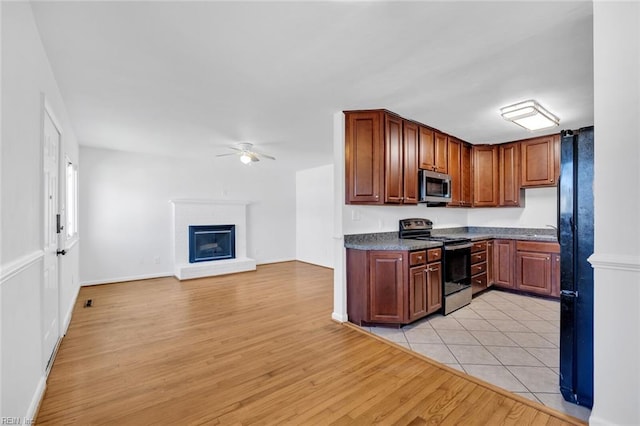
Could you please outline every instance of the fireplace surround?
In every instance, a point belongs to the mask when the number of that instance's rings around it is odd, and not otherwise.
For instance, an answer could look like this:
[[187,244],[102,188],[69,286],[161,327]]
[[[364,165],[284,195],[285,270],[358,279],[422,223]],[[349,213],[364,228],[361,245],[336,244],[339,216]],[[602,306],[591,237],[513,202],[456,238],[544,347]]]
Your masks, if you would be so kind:
[[[206,200],[179,199],[171,201],[172,211],[172,241],[174,265],[174,274],[179,280],[183,280],[256,270],[256,263],[255,259],[247,257],[247,236],[246,213],[249,202],[245,201],[225,200]],[[205,242],[207,252],[201,252],[203,259],[190,263],[189,226],[206,227],[234,226],[235,233],[234,240],[235,257],[230,257],[218,259],[207,259],[216,248],[213,244],[221,244],[214,240]]]

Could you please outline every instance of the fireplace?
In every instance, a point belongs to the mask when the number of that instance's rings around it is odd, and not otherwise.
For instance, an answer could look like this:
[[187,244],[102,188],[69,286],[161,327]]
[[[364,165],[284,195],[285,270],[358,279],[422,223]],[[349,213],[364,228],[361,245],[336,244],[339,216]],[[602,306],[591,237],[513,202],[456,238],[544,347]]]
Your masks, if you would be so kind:
[[[256,263],[255,259],[247,257],[247,221],[246,221],[248,201],[230,200],[212,200],[180,199],[171,201],[173,222],[171,231],[173,248],[172,253],[174,261],[174,274],[180,281],[256,270]],[[194,251],[195,257],[191,260],[191,242],[195,240],[196,235],[190,236],[191,226],[198,227],[200,231],[230,231],[229,227],[234,227],[232,232],[227,232],[226,236],[222,234],[198,234],[198,240],[202,237],[205,247],[201,247],[201,252]],[[227,246],[230,256],[221,258],[220,248]]]
[[235,225],[191,225],[189,228],[189,263],[201,262],[235,258]]

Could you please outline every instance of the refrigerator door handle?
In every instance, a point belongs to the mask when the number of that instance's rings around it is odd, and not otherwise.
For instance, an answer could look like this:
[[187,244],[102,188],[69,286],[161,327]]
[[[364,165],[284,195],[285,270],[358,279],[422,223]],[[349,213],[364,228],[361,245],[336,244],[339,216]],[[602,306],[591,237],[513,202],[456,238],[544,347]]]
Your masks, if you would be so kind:
[[578,291],[566,290],[561,290],[560,295],[561,293],[561,296],[576,298],[578,297]]

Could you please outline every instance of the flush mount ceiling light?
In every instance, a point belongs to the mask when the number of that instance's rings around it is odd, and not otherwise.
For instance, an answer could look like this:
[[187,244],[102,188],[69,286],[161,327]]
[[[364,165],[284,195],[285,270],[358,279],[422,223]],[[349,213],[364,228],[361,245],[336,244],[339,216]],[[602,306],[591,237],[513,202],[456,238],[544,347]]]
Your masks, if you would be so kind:
[[533,131],[558,126],[560,119],[541,106],[536,100],[527,100],[500,109],[501,114],[504,119],[512,122],[528,130]]

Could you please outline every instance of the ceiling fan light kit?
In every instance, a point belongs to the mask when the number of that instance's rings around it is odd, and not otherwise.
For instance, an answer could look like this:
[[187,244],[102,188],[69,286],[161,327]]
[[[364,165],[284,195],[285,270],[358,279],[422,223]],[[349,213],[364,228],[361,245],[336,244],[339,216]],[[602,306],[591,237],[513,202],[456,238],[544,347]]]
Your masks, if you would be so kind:
[[217,157],[220,157],[234,155],[238,155],[240,160],[244,164],[249,164],[260,161],[260,158],[264,158],[272,160],[275,160],[275,157],[261,152],[256,151],[252,149],[253,145],[252,143],[241,143],[236,146],[229,146],[229,148],[237,151],[233,153],[222,154],[218,154]]
[[501,114],[504,119],[512,122],[530,131],[545,129],[560,125],[559,124],[560,119],[543,107],[536,100],[528,100],[507,106],[500,109]]

